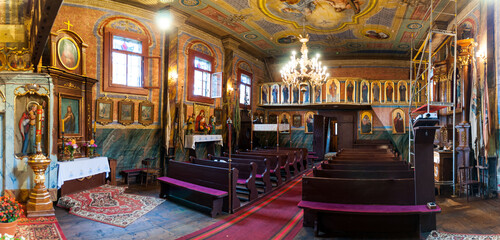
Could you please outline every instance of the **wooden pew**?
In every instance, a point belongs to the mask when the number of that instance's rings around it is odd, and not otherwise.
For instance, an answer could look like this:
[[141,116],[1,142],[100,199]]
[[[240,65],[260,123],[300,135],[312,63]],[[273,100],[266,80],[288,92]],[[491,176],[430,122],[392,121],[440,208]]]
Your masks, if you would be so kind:
[[364,170],[341,170],[321,169],[313,168],[313,177],[334,178],[342,178],[365,179],[393,179],[410,178],[414,178],[414,170],[392,170],[386,171],[382,170],[378,171]]
[[347,160],[343,159],[337,160],[338,159],[333,159],[331,160],[326,160],[325,163],[334,164],[396,164],[407,165],[407,163],[403,161],[397,161],[391,160],[391,161],[375,159],[373,160]]
[[[257,166],[255,162],[247,163],[242,163],[232,162],[231,167],[238,169],[238,177],[237,184],[244,186],[249,192],[248,199],[250,201],[258,198],[258,194],[255,182],[256,178],[256,174]],[[199,164],[204,165],[228,169],[228,163],[222,162],[217,162],[210,160],[197,159],[193,157],[190,157],[190,161],[195,164]]]
[[[308,161],[308,154],[309,152],[307,148],[298,148],[284,147],[280,147],[280,150],[295,150],[300,152],[301,160],[301,171],[305,170],[308,166],[309,162]],[[268,148],[274,150],[277,148]],[[312,164],[311,165],[312,167]]]
[[292,173],[293,170],[293,176],[297,175],[301,172],[304,171],[304,167],[302,157],[303,156],[301,151],[299,150],[281,149],[281,147],[278,151],[275,149],[268,149],[256,150],[252,151],[252,152],[279,153],[289,154],[288,158],[293,160],[289,160],[289,166]]
[[237,152],[238,155],[255,156],[260,156],[265,157],[269,159],[272,157],[276,157],[277,158],[280,165],[280,169],[284,171],[285,175],[284,176],[282,175],[287,181],[291,179],[291,175],[290,171],[289,164],[288,154],[270,153],[271,152],[264,153],[266,152]]
[[[244,159],[254,161],[258,160],[263,161],[266,159],[268,160],[271,167],[270,166],[270,171],[269,171],[271,176],[275,176],[277,186],[281,185],[283,182],[281,172],[281,165],[279,159],[275,156],[260,156],[256,155],[236,154],[232,154],[232,160],[233,158]],[[224,157],[228,157],[228,153],[223,153]]]
[[410,166],[398,164],[329,164],[321,163],[321,168],[324,169],[345,170],[408,170]]
[[[245,164],[255,163],[256,165],[256,180],[262,181],[262,182],[264,186],[264,193],[270,192],[272,189],[272,185],[270,177],[270,172],[271,168],[270,165],[270,161],[268,161],[265,157],[263,160],[257,159],[234,158],[233,158],[232,157],[232,162],[237,163],[247,163]],[[228,157],[216,156],[209,154],[208,157],[210,160],[221,161],[227,162],[229,159]],[[279,169],[279,167],[275,165],[275,169]]]
[[[231,212],[240,207],[240,202],[236,194],[236,187],[238,176],[238,170],[233,168],[229,172],[227,168],[222,168],[175,161],[170,161],[167,168],[167,177],[161,177],[157,179],[161,183],[160,197],[175,197],[199,204],[211,208],[211,216],[214,217],[223,211]],[[230,174],[230,184],[228,180],[228,174]],[[230,194],[231,199],[228,198]]]
[[414,179],[349,179],[331,178],[309,177],[305,176],[302,181],[302,200],[298,206],[304,209],[304,227],[314,227],[316,236],[320,232],[347,234],[349,236],[360,234],[381,234],[385,236],[393,234],[412,234],[413,238],[420,234],[420,215],[440,212],[440,208],[429,209],[424,205],[415,205]]

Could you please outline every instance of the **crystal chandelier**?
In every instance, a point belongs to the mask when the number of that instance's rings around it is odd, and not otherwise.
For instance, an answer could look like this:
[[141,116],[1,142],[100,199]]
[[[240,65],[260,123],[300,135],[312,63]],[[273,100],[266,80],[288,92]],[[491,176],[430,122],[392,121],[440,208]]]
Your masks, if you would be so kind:
[[285,84],[295,86],[299,85],[302,82],[308,81],[312,87],[320,86],[325,83],[329,75],[326,71],[326,66],[322,66],[322,62],[318,61],[319,57],[318,53],[315,58],[309,59],[308,56],[308,49],[306,44],[309,40],[309,35],[304,32],[304,37],[301,35],[299,35],[300,42],[302,43],[301,52],[301,58],[295,58],[296,53],[293,51],[290,61],[280,70],[282,80]]

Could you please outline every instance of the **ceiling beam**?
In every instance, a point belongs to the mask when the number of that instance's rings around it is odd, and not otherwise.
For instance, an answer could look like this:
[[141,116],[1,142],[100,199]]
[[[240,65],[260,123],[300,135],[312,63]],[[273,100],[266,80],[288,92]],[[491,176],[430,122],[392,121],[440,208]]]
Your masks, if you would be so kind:
[[[60,8],[62,4],[63,0],[35,0],[32,6],[33,11],[32,22],[30,32],[30,49],[32,54],[31,59],[32,64],[35,66],[39,63],[46,44],[56,17]],[[36,72],[36,66],[35,69]]]

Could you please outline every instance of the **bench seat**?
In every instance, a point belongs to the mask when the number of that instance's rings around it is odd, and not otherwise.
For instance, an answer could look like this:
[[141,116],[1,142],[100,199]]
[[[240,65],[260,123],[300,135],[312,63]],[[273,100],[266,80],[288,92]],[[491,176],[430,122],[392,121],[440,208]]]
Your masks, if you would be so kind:
[[342,204],[330,203],[307,201],[301,201],[298,205],[299,208],[305,208],[317,211],[337,212],[346,213],[352,213],[375,214],[392,214],[390,215],[399,214],[424,214],[437,213],[441,212],[441,208],[437,205],[435,209],[428,209],[426,205],[375,205],[353,204]]
[[157,179],[161,182],[163,182],[171,184],[188,189],[199,192],[214,196],[218,198],[220,198],[224,197],[228,195],[228,192],[210,188],[186,182],[168,177],[161,177]]

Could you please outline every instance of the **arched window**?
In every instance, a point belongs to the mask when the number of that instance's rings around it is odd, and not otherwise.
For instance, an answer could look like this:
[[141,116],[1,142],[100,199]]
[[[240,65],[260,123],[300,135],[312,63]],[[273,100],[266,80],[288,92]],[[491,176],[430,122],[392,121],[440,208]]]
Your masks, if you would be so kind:
[[193,101],[208,103],[213,104],[213,99],[211,98],[213,89],[212,88],[212,76],[214,72],[215,68],[213,53],[205,44],[201,43],[193,43],[189,49],[188,64],[189,71],[188,80],[188,95],[187,93],[188,100]]
[[104,91],[145,95],[148,95],[148,90],[144,86],[144,80],[147,67],[145,60],[148,56],[148,40],[147,36],[131,32],[110,28],[105,28],[104,51]]

